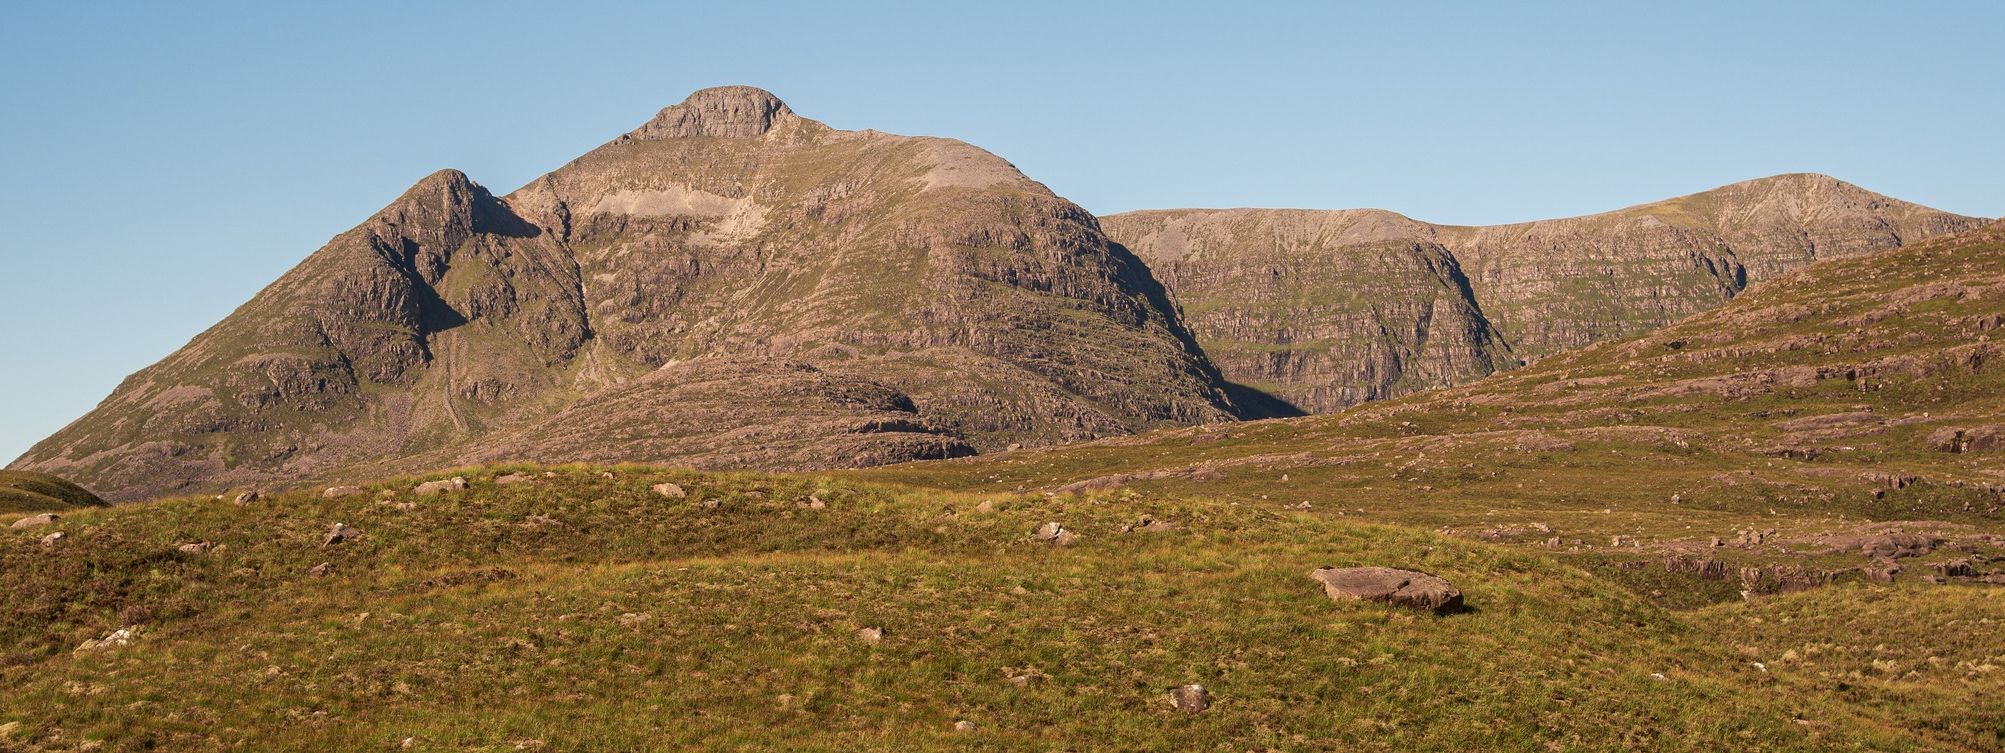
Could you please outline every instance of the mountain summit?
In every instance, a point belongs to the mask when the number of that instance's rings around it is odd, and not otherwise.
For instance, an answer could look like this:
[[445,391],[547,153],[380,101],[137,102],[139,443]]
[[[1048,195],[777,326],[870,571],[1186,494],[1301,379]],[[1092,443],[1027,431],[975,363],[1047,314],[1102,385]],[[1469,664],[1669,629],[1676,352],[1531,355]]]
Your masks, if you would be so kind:
[[1223,387],[1141,261],[1104,239],[1096,219],[985,151],[955,140],[836,130],[797,115],[772,94],[748,86],[700,90],[634,130],[501,198],[453,170],[429,175],[369,220],[336,237],[228,317],[167,358],[131,376],[96,409],[33,448],[12,467],[59,472],[115,500],[495,459],[649,461],[723,468],[831,468],[961,455],[1014,443],[1041,444],[1233,418]]

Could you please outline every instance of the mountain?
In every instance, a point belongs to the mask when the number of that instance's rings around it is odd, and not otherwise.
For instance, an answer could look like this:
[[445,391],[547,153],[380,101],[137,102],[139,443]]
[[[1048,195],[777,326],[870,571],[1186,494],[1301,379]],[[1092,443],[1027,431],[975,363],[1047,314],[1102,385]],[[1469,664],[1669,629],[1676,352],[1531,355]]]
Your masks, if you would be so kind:
[[1819,260],[1867,253],[1976,227],[1983,221],[1901,202],[1822,175],[1792,174],[1744,182],[1701,193],[1592,216],[1487,227],[1438,226],[1380,210],[1175,210],[1131,212],[1103,218],[1108,236],[1145,259],[1185,313],[1188,326],[1228,380],[1257,387],[1313,413],[1425,389],[1459,383],[1591,343],[1632,336],[1724,304],[1749,285]]
[[[53,525],[0,535],[0,749],[71,750],[83,739],[113,750],[1184,750],[1414,751],[1679,750],[1994,752],[2005,748],[2005,645],[1995,628],[2005,619],[2005,372],[1994,336],[2005,321],[2005,223],[1915,245],[1821,263],[1752,286],[1726,305],[1636,338],[1603,342],[1461,386],[1377,401],[1333,415],[1189,427],[943,461],[807,474],[721,473],[641,466],[498,466],[366,481],[331,498],[309,488],[238,506],[187,496],[69,513]],[[1445,615],[1332,597],[1310,573],[1325,567],[1415,568],[1453,584],[1465,609]],[[417,484],[457,472],[465,487],[421,497]],[[1171,705],[1192,684],[1207,706]]]
[[532,461],[605,456],[596,428],[622,421],[631,461],[676,459],[718,467],[821,468],[959,455],[1016,444],[1041,444],[1233,418],[1233,403],[1142,262],[1103,237],[1095,218],[989,153],[955,140],[839,130],[797,115],[772,94],[748,86],[701,90],[632,131],[501,198],[453,170],[431,174],[362,225],[340,235],[181,350],[127,378],[99,407],[34,447],[10,467],[62,473],[121,501],[163,493],[441,466],[505,454]]

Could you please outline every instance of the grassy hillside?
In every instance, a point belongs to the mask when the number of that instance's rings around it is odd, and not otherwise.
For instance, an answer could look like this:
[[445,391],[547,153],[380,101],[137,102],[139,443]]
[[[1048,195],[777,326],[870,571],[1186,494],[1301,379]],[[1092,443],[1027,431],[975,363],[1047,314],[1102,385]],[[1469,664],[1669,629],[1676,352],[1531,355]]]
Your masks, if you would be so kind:
[[106,503],[88,490],[64,479],[50,474],[28,471],[0,470],[0,515],[15,513],[35,513],[61,511],[76,507],[101,506]]
[[[1332,515],[1208,501],[951,494],[809,477],[706,476],[624,467],[608,477],[577,466],[521,484],[494,485],[479,471],[470,490],[417,499],[405,479],[332,501],[302,492],[243,506],[199,498],[79,513],[63,522],[74,538],[52,555],[25,536],[0,537],[0,587],[34,598],[7,601],[0,616],[0,723],[17,722],[3,744],[22,750],[70,750],[88,740],[116,749],[358,750],[396,747],[438,750],[906,750],[925,749],[1618,750],[1975,750],[1996,739],[1954,717],[1925,728],[1900,712],[1828,693],[1776,693],[1799,682],[1754,667],[1786,650],[1757,625],[1791,607],[1779,603],[1735,604],[1685,616],[1551,557],[1414,530],[1354,523]],[[1394,564],[1427,569],[1460,585],[1472,611],[1440,618],[1326,599],[1304,573],[1319,565]],[[1187,717],[1164,701],[1168,687],[1196,682],[1212,690],[1215,707]],[[129,623],[143,626],[131,645],[72,653],[77,644]],[[1028,533],[1053,519],[1082,533],[1069,548],[1031,541]],[[1996,619],[2005,603],[1986,598],[1930,619]],[[1847,589],[1845,598],[1928,600],[1926,592]],[[1176,523],[1173,531],[1118,533],[1141,513]],[[321,546],[334,521],[360,529],[361,539]],[[1790,637],[1850,634],[1849,624],[1817,624]],[[688,489],[687,499],[664,498],[649,487],[669,479]],[[1991,674],[1952,680],[1968,690],[1999,690]],[[1857,657],[1821,654],[1811,666],[1852,669]],[[885,631],[875,645],[855,636],[865,626]],[[1964,647],[1943,661],[1983,656]]]
[[[705,474],[637,466],[467,469],[468,489],[419,497],[416,478],[386,480],[330,500],[310,489],[245,504],[198,497],[71,512],[55,526],[0,536],[0,750],[268,750],[567,750],[1728,750],[1995,751],[2005,746],[2005,591],[2004,445],[1994,429],[2005,391],[1988,336],[2005,318],[2005,240],[1998,231],[1825,265],[1752,289],[1732,305],[1638,340],[1602,345],[1474,384],[1317,417],[1163,432],[1064,448],[820,475]],[[1461,587],[1470,610],[1441,617],[1326,599],[1305,573],[1325,564],[1411,567]],[[1165,692],[1188,682],[1209,687],[1215,705],[1193,716],[1172,709]],[[1079,534],[1063,548],[1031,538],[1049,520]],[[138,637],[107,648],[80,647],[130,625]],[[1122,531],[1145,515],[1175,525],[1170,531]],[[361,531],[352,541],[322,545],[336,522]]]

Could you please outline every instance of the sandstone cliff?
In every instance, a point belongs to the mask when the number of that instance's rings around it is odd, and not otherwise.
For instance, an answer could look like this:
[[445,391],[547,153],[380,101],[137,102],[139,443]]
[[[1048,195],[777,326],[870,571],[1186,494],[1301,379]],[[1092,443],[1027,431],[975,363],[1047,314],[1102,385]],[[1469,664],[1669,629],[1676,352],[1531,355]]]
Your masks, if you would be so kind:
[[1142,262],[1103,238],[1096,219],[989,153],[957,141],[837,130],[797,115],[773,95],[747,86],[702,90],[632,131],[500,199],[453,170],[429,176],[369,221],[339,236],[188,346],[129,378],[95,410],[30,450],[12,467],[59,472],[116,499],[490,459],[610,459],[606,431],[617,430],[620,460],[682,462],[715,467],[825,468],[957,455],[1013,443],[1045,443],[1232,418],[1231,401]]
[[1856,255],[1976,227],[1982,221],[1887,198],[1825,176],[1796,174],[1749,181],[1690,196],[1584,217],[1489,227],[1437,226],[1379,210],[1178,210],[1133,212],[1104,218],[1107,234],[1146,260],[1184,311],[1188,325],[1227,379],[1255,386],[1313,413],[1467,380],[1589,343],[1635,335],[1724,304],[1749,285],[1820,259]]

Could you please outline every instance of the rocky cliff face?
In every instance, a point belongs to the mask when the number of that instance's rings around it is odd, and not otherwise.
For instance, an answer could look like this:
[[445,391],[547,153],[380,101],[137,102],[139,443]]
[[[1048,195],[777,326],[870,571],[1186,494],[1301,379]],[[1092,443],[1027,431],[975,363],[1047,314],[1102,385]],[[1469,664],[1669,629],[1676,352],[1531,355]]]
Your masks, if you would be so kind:
[[991,154],[957,141],[835,130],[797,115],[771,94],[747,86],[703,90],[620,138],[499,199],[452,170],[429,176],[372,219],[341,235],[185,348],[131,377],[95,410],[32,449],[12,467],[62,472],[114,499],[491,459],[604,459],[615,429],[623,460],[685,462],[715,467],[826,468],[951,456],[1015,442],[1036,444],[1232,418],[1231,401],[1143,263],[1103,238],[1097,220]]
[[1820,259],[1856,255],[1976,227],[1981,221],[1887,198],[1821,175],[1783,175],[1599,215],[1490,227],[1439,226],[1376,210],[1181,210],[1132,212],[1104,219],[1108,235],[1146,260],[1183,309],[1192,332],[1228,379],[1259,388],[1306,410],[1320,412],[1421,389],[1455,384],[1597,341],[1634,335],[1724,304],[1749,285]]

